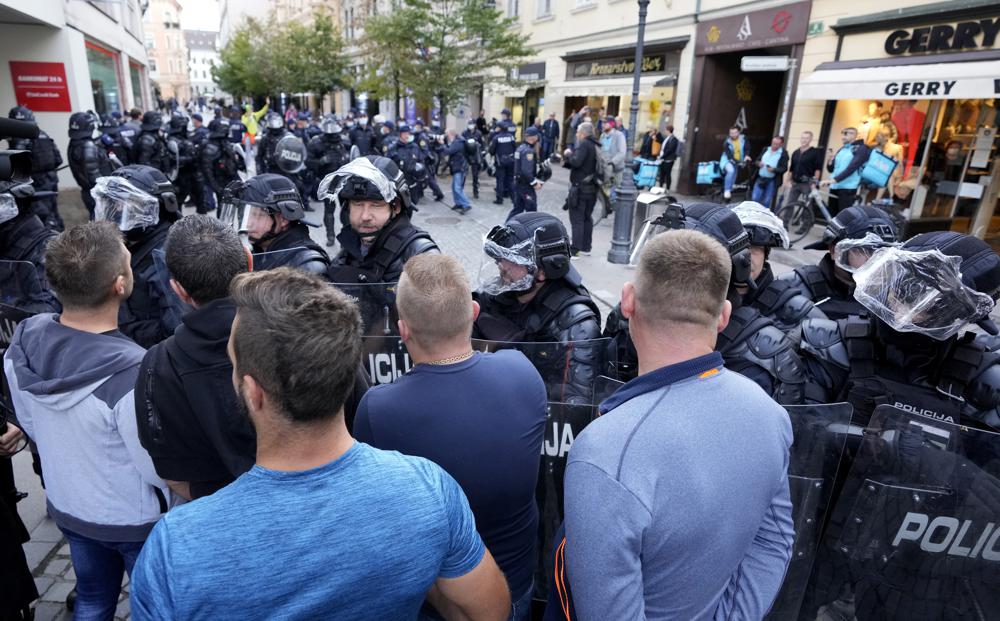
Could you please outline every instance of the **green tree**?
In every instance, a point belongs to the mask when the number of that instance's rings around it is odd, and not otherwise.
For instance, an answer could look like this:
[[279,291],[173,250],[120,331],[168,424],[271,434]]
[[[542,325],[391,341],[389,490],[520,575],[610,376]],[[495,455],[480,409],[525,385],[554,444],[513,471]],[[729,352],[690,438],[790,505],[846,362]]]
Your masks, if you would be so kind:
[[504,17],[492,4],[476,0],[404,0],[390,15],[372,17],[365,24],[366,49],[370,65],[381,69],[379,79],[371,80],[375,72],[370,71],[366,85],[374,82],[374,92],[382,96],[390,89],[408,88],[420,106],[432,107],[436,100],[444,114],[453,105],[487,85],[517,83],[509,78],[513,69],[535,54],[524,36],[514,30],[515,20]]

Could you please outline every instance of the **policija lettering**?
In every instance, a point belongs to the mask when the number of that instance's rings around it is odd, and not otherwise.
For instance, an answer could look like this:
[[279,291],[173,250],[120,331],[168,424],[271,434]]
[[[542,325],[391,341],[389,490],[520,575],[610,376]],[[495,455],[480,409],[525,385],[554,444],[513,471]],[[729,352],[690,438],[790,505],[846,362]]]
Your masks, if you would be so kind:
[[927,95],[925,96],[949,95],[957,82],[957,80],[949,81],[932,81],[910,82],[891,82],[885,86],[885,94],[889,96],[912,96]]
[[974,559],[978,557],[988,561],[1000,561],[1000,530],[994,522],[988,522],[984,528],[975,526],[972,520],[962,520],[949,516],[937,516],[932,519],[928,514],[908,512],[904,518],[892,542],[893,547],[898,547],[902,541],[919,541],[920,550],[930,553],[944,553],[948,555]]

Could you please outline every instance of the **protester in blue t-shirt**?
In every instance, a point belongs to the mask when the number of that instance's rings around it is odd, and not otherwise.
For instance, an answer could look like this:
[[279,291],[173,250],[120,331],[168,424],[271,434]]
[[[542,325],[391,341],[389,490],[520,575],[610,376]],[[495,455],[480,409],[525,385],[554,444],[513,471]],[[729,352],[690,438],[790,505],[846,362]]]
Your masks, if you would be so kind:
[[841,135],[843,146],[834,154],[830,148],[828,157],[833,156],[827,162],[827,171],[831,173],[832,177],[822,181],[821,185],[830,187],[831,196],[828,207],[831,216],[836,216],[841,210],[854,205],[861,179],[861,170],[868,158],[869,151],[863,140],[858,139],[856,128],[849,127],[842,130]]
[[535,495],[546,416],[546,390],[541,376],[524,355],[514,350],[474,354],[470,338],[473,320],[478,311],[462,266],[453,256],[424,254],[408,260],[396,290],[400,332],[415,367],[395,382],[372,388],[360,403],[354,426],[355,437],[376,447],[426,457],[439,465],[458,481],[470,501],[477,528],[507,579],[514,604],[511,619],[520,621],[529,617],[539,515]]
[[354,302],[312,274],[284,268],[238,276],[230,293],[238,309],[229,342],[236,392],[257,432],[257,464],[228,487],[167,513],[150,535],[132,573],[131,609],[134,619],[413,619],[425,599],[455,618],[498,619],[508,614],[510,603],[506,583],[478,534],[466,499],[454,479],[430,461],[375,449],[352,439],[345,426],[342,409],[361,355],[361,321]]
[[756,161],[758,169],[758,176],[753,188],[751,200],[760,203],[769,209],[772,208],[772,201],[779,181],[788,168],[788,153],[783,147],[784,140],[783,136],[774,136],[770,145],[760,155]]

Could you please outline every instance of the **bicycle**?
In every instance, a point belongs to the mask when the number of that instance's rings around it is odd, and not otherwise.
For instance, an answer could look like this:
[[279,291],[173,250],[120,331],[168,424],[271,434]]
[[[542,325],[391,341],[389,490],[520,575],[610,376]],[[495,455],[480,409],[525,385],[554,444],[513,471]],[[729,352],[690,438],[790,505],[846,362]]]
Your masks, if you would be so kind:
[[818,182],[812,181],[810,192],[805,199],[800,198],[793,203],[784,206],[778,211],[777,215],[782,221],[787,231],[789,238],[789,242],[793,244],[802,239],[810,232],[815,222],[814,206],[819,209],[825,221],[829,222],[832,218],[828,208],[830,193],[820,190]]
[[[749,199],[757,174],[757,168],[746,161],[736,163],[736,179],[731,190],[731,197],[726,200],[724,186],[724,171],[721,177],[705,189],[704,194],[710,202],[722,204],[737,202]],[[740,179],[745,173],[745,177]]]

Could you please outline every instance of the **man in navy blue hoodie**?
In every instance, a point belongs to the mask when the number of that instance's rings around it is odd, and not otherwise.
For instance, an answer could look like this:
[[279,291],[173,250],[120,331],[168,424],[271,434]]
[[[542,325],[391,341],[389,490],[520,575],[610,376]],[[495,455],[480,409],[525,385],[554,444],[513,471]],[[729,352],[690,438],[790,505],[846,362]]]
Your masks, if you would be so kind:
[[49,244],[46,254],[46,275],[63,308],[62,314],[39,314],[19,324],[3,362],[17,416],[14,424],[35,443],[45,470],[47,510],[67,538],[77,578],[76,615],[80,618],[111,618],[117,604],[123,572],[130,572],[149,532],[170,504],[171,494],[155,472],[149,456],[139,443],[135,422],[133,389],[144,350],[118,330],[118,308],[132,291],[133,278],[121,233],[109,222],[92,222],[68,229]]

